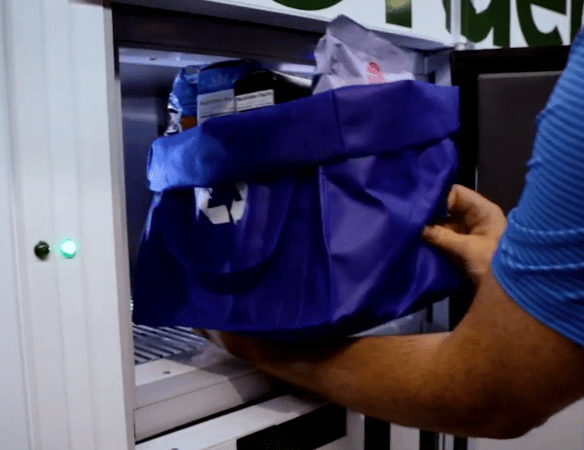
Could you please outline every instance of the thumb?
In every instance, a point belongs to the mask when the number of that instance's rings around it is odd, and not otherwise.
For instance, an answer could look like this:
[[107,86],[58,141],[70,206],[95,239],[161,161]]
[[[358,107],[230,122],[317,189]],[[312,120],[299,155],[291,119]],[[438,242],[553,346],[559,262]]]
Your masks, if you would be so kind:
[[423,231],[422,237],[429,243],[439,248],[448,253],[453,257],[460,260],[465,260],[468,252],[468,244],[467,240],[468,236],[457,233],[454,231],[439,225],[427,226]]

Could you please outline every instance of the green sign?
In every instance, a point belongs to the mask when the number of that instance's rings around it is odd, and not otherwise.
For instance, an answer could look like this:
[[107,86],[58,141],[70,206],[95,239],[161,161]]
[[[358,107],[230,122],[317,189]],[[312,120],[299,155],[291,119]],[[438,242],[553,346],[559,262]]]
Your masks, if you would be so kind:
[[[495,46],[506,47],[510,46],[511,18],[511,0],[491,0],[488,7],[479,14],[470,0],[462,0],[461,7],[462,18],[461,33],[472,42],[480,42],[486,38],[489,33],[493,30],[493,42]],[[532,5],[560,14],[568,14],[566,0],[516,0],[516,10],[521,32],[528,46],[539,46],[562,45],[562,40],[558,29],[554,28],[551,32],[545,33],[539,31],[533,18]],[[584,0],[571,0],[570,34],[571,40],[582,26],[582,16]],[[443,0],[447,21],[447,29],[450,30],[450,6],[451,0]]]
[[[510,47],[512,0],[490,0],[488,7],[479,13],[471,0],[461,0],[461,34],[473,43],[481,42],[493,31],[493,45],[501,47]],[[515,0],[515,6],[520,30],[528,46],[538,46],[561,45],[562,39],[558,29],[545,33],[538,29],[533,18],[532,5],[553,12],[566,15],[568,13],[567,0]],[[412,1],[427,1],[425,0],[385,0],[386,6],[386,23],[405,27],[412,28]],[[310,11],[325,9],[344,1],[342,0],[273,0],[278,3],[296,9]],[[571,0],[570,15],[570,36],[572,40],[582,25],[582,15],[584,7],[584,0]],[[442,0],[446,16],[446,27],[450,32],[450,18],[451,0]]]
[[494,28],[493,39],[494,45],[504,47],[510,46],[510,0],[492,0],[487,8],[479,14],[470,0],[462,0],[461,9],[462,22],[461,25],[461,33],[472,42],[479,42],[486,38],[490,31]]
[[562,40],[557,28],[548,33],[543,33],[538,30],[533,19],[531,12],[531,6],[534,5],[562,14],[566,14],[566,0],[517,0],[517,9],[520,26],[524,37],[529,46],[562,45]]
[[386,0],[386,23],[412,28],[412,6],[411,4],[412,0]]

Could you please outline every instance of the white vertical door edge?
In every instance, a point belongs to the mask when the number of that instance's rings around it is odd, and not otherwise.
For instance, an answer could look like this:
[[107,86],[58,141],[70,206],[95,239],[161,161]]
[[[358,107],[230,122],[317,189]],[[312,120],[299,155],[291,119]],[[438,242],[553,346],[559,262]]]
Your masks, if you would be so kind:
[[[0,245],[3,251],[0,257],[0,316],[3,321],[0,331],[0,360],[4,363],[0,381],[0,449],[25,450],[32,448],[29,432],[29,411],[24,366],[22,357],[23,351],[21,320],[18,298],[17,268],[14,242],[16,238],[14,220],[12,161],[10,130],[9,97],[8,93],[5,30],[3,27],[0,31]],[[3,2],[0,0],[0,24],[5,24],[5,10]]]
[[445,435],[444,436],[444,450],[454,450],[454,436],[452,435],[447,434]]
[[391,450],[419,450],[420,446],[420,430],[415,428],[407,427],[391,423],[390,432],[390,446]]
[[348,447],[352,450],[364,450],[365,436],[365,416],[357,411],[347,409],[347,443]]
[[[111,177],[112,189],[112,200],[114,227],[114,246],[116,266],[117,298],[118,315],[120,335],[125,405],[126,423],[131,429],[129,447],[133,449],[135,438],[135,426],[134,413],[136,406],[136,384],[134,358],[134,350],[131,315],[131,295],[128,233],[126,212],[125,173],[124,165],[121,80],[115,70],[117,55],[114,50],[113,43],[113,25],[111,9],[108,0],[104,18],[106,42],[106,55],[105,62],[107,66],[108,82],[108,104],[110,132]],[[108,404],[103,404],[106,409]]]
[[[16,240],[14,253],[17,257],[25,369],[31,406],[30,423],[32,446],[35,450],[133,449],[132,415],[133,403],[133,359],[127,354],[131,349],[130,305],[123,226],[123,196],[120,161],[120,128],[119,93],[115,82],[111,12],[98,0],[0,0],[5,15],[2,24],[6,47],[6,61],[12,150]],[[75,239],[80,249],[75,258],[67,259],[59,254],[58,246],[66,238]],[[40,239],[51,244],[51,254],[44,262],[35,257],[32,249]]]

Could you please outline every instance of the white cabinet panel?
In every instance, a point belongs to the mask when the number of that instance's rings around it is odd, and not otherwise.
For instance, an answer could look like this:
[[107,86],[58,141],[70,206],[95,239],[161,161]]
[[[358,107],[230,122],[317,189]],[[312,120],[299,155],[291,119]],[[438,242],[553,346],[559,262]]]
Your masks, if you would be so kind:
[[[30,405],[29,428],[33,450],[132,449],[133,366],[131,358],[127,261],[120,204],[120,127],[119,95],[114,76],[114,53],[110,10],[97,0],[0,0],[6,66],[1,69],[8,83],[12,164],[7,178],[13,185],[14,227],[18,234],[11,253],[18,266],[18,297],[21,314],[22,351]],[[59,254],[59,247],[66,237],[77,241],[79,252],[74,258],[67,258]],[[40,239],[52,246],[49,257],[42,261],[34,255],[33,248]],[[10,398],[19,399],[16,390]],[[3,321],[11,320],[3,314]]]
[[[0,32],[0,246],[2,250],[0,257],[0,316],[3,321],[0,327],[0,358],[3,368],[0,378],[0,449],[25,450],[31,448],[28,432],[27,407],[24,366],[22,357],[21,320],[18,297],[17,262],[14,252],[15,248],[14,240],[16,236],[13,219],[14,208],[13,201],[12,152],[10,134],[9,101],[8,81],[6,75],[7,64],[5,50],[4,33]],[[0,23],[5,24],[4,9],[0,0]]]

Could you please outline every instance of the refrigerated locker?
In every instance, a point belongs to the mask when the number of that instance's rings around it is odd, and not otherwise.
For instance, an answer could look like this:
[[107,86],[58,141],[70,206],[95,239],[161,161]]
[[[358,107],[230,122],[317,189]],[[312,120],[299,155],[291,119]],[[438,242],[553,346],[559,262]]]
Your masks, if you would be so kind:
[[[214,59],[247,57],[282,65],[282,69],[309,77],[313,65],[312,52],[326,22],[285,15],[255,14],[236,8],[211,7],[211,2],[185,2],[180,12],[90,1],[49,1],[25,2],[2,0],[1,87],[2,101],[2,163],[9,168],[0,198],[8,207],[0,229],[13,258],[2,260],[8,298],[7,317],[18,317],[18,327],[3,330],[10,342],[15,372],[10,396],[17,433],[6,438],[6,448],[63,449],[115,449],[175,445],[185,436],[233,427],[232,433],[190,448],[250,445],[246,437],[275,427],[282,436],[305,415],[336,424],[321,428],[325,435],[301,448],[360,448],[365,442],[366,419],[359,414],[334,407],[321,400],[307,398],[208,343],[185,328],[154,329],[131,325],[131,269],[148,195],[139,172],[143,173],[148,142],[160,134],[169,84],[179,66]],[[400,36],[394,26],[394,39],[421,52],[418,79],[430,79],[432,72],[444,74],[444,59],[434,57],[448,48],[448,44],[405,32]],[[376,432],[381,436],[390,432],[388,427]],[[327,428],[338,431],[326,437]]]

